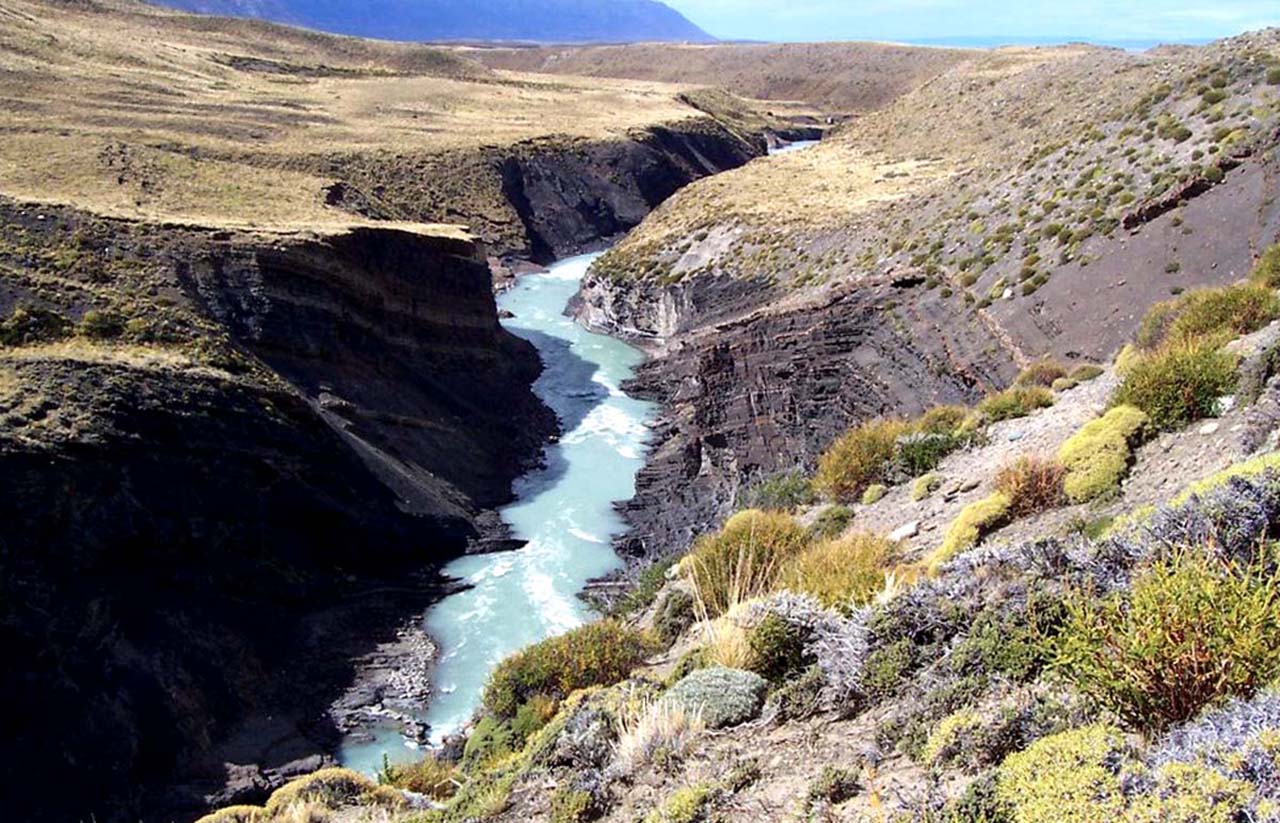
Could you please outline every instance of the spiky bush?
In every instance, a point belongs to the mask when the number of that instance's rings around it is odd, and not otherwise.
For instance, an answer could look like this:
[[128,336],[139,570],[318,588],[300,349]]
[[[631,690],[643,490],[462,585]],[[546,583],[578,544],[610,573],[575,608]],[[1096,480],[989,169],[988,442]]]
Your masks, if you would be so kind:
[[1068,376],[1068,370],[1060,362],[1046,358],[1033,363],[1021,372],[1015,381],[1015,385],[1022,386],[1033,386],[1050,387],[1057,380]]
[[681,757],[692,742],[705,728],[700,707],[691,709],[679,701],[662,697],[643,701],[635,705],[625,707],[617,715],[619,734],[614,763],[615,769],[628,777],[642,766],[659,758]]
[[1131,365],[1113,399],[1116,404],[1136,407],[1146,414],[1157,429],[1164,431],[1178,430],[1199,419],[1212,415],[1216,412],[1218,400],[1234,388],[1236,380],[1236,358],[1220,349],[1218,341],[1205,340],[1168,345],[1153,353],[1141,356]]
[[379,777],[380,782],[438,800],[445,800],[455,794],[461,777],[456,766],[441,760],[431,754],[416,763],[403,764],[387,764]]
[[1077,504],[1087,503],[1118,491],[1122,480],[1128,473],[1134,447],[1140,442],[1146,429],[1148,418],[1143,412],[1131,406],[1114,407],[1101,417],[1087,424],[1065,442],[1058,452],[1058,459],[1067,470],[1063,482],[1063,490],[1070,502]]
[[1061,506],[1065,502],[1064,481],[1066,469],[1059,461],[1030,456],[1024,456],[1002,467],[996,475],[995,486],[997,491],[1004,494],[1009,499],[1009,515],[1014,518],[1026,517]]
[[1135,580],[1130,594],[1100,600],[1082,594],[1069,601],[1069,621],[1057,639],[1055,666],[1069,677],[1078,688],[1140,731],[1158,731],[1191,718],[1207,707],[1233,696],[1247,697],[1280,674],[1280,583],[1258,568],[1238,568],[1198,548],[1187,548],[1159,561]]
[[878,419],[861,423],[834,442],[820,458],[813,486],[818,492],[835,501],[850,502],[857,501],[869,485],[886,481],[886,468],[894,456],[898,438],[908,432],[908,425],[903,421]]
[[781,575],[781,585],[789,590],[814,597],[826,608],[844,609],[865,604],[884,586],[885,574],[896,557],[896,546],[882,535],[864,532],[821,542],[803,551],[788,562]]
[[748,510],[734,515],[719,532],[700,539],[686,562],[700,607],[709,618],[722,615],[733,606],[772,591],[785,564],[808,545],[807,532],[792,518],[786,514]]
[[651,642],[643,635],[612,620],[602,620],[525,648],[501,662],[491,675],[485,689],[483,700],[486,709],[500,718],[513,718],[522,704],[537,696],[559,701],[576,690],[596,685],[609,685],[623,680],[652,650]]

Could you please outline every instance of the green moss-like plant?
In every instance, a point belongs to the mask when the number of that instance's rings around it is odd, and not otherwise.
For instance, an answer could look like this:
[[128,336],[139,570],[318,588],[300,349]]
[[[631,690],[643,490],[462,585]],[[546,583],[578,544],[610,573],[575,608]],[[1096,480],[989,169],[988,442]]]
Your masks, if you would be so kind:
[[984,722],[982,716],[972,708],[964,708],[945,717],[930,734],[921,753],[921,760],[928,765],[940,765],[949,752],[956,746],[961,736],[981,728]]
[[1015,386],[1001,392],[988,396],[977,406],[977,411],[985,422],[994,423],[1025,417],[1034,411],[1052,406],[1055,400],[1051,389],[1039,386]]
[[1134,446],[1139,443],[1148,424],[1148,417],[1137,408],[1122,405],[1114,408],[1101,417],[1088,423],[1062,445],[1057,456],[1067,472],[1064,482],[1064,490],[1069,501],[1075,504],[1087,503],[1118,491],[1121,482],[1128,473]]
[[384,767],[379,779],[385,784],[443,801],[453,796],[461,782],[460,775],[456,766],[430,755],[418,762],[406,764],[389,764]]
[[665,800],[662,805],[644,818],[644,823],[692,823],[702,818],[706,809],[713,801],[715,794],[715,787],[708,783],[700,783],[681,788]]
[[1250,281],[1274,289],[1280,288],[1280,244],[1269,247],[1261,256],[1250,274]]
[[652,649],[651,643],[643,634],[611,620],[602,620],[579,628],[565,634],[528,647],[503,661],[492,673],[486,687],[483,700],[485,708],[499,718],[513,718],[522,704],[537,696],[559,701],[578,689],[596,685],[608,685],[624,679]]
[[1091,381],[1102,375],[1105,371],[1102,367],[1092,364],[1082,364],[1071,371],[1069,378],[1078,383],[1082,383]]
[[266,812],[263,807],[248,805],[236,805],[223,808],[197,819],[196,823],[266,823]]
[[719,616],[738,603],[772,591],[783,566],[808,545],[808,534],[790,515],[752,510],[734,514],[719,533],[700,539],[686,562],[695,591],[701,605],[711,617]]
[[919,502],[925,500],[940,488],[942,484],[942,480],[941,476],[935,473],[930,473],[916,479],[913,483],[911,497],[914,502]]
[[1034,743],[1024,751],[1010,755],[998,769],[996,799],[1010,811],[1014,823],[1100,823],[1111,820],[1122,820],[1126,804],[1123,794],[1118,766],[1129,753],[1121,732],[1111,727],[1095,725],[1047,737]]
[[1155,427],[1163,431],[1179,430],[1194,421],[1215,414],[1219,398],[1231,391],[1236,384],[1236,358],[1218,348],[1220,341],[1202,340],[1169,345],[1153,353],[1141,356],[1131,365],[1113,399],[1117,405],[1131,405],[1146,413]]
[[978,544],[983,537],[1002,526],[1008,521],[1011,502],[1005,493],[996,492],[988,497],[967,506],[950,526],[942,544],[928,559],[928,571],[934,575],[941,566],[962,552]]
[[554,792],[551,799],[551,817],[552,823],[586,823],[593,818],[594,807],[594,801],[590,793],[561,787]]
[[863,493],[861,501],[862,505],[867,506],[873,505],[883,499],[889,491],[884,484],[874,484],[867,487]]
[[1275,452],[1257,456],[1231,466],[1210,476],[1197,481],[1189,486],[1172,500],[1170,505],[1179,506],[1188,501],[1192,495],[1202,496],[1224,486],[1233,478],[1253,478],[1269,470],[1280,470],[1280,454]]
[[1190,547],[1154,564],[1136,580],[1127,596],[1115,595],[1100,601],[1082,593],[1068,603],[1068,621],[1055,642],[1055,667],[1066,675],[1078,689],[1140,731],[1157,732],[1196,716],[1200,711],[1230,697],[1248,697],[1280,675],[1280,582],[1263,568],[1236,568],[1199,547]]

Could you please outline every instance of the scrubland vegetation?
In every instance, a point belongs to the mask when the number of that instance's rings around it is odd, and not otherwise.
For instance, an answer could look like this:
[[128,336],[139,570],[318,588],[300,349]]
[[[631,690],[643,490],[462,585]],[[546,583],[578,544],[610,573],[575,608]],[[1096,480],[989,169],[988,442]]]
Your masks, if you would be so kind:
[[[1163,506],[1115,521],[1089,538],[1061,527],[1031,542],[986,542],[1009,524],[1115,499],[1145,442],[1209,415],[1235,383],[1237,360],[1226,344],[1274,319],[1277,307],[1266,283],[1268,257],[1249,283],[1192,293],[1152,311],[1106,410],[1064,440],[1055,455],[1027,452],[1008,460],[989,481],[990,493],[965,507],[930,549],[858,527],[859,511],[901,485],[919,502],[940,492],[939,469],[1027,415],[1036,415],[1106,369],[1036,361],[1015,382],[972,408],[942,406],[913,419],[868,420],[835,441],[809,477],[796,472],[757,485],[721,529],[700,538],[676,565],[662,564],[627,607],[628,623],[607,620],[526,649],[495,670],[460,766],[435,761],[387,770],[383,780],[441,803],[423,819],[483,819],[526,804],[512,793],[522,781],[554,779],[551,819],[585,821],[609,814],[642,773],[673,777],[710,741],[707,730],[749,723],[804,724],[817,717],[856,718],[874,708],[877,757],[901,757],[923,776],[953,775],[966,789],[898,808],[894,821],[1236,821],[1273,808],[1280,765],[1280,712],[1269,688],[1280,675],[1280,604],[1273,537],[1280,532],[1280,464],[1268,453],[1206,478]],[[742,761],[725,778],[688,782],[638,812],[647,821],[701,820],[760,780],[760,766]],[[877,797],[877,770],[855,759],[846,766],[826,765],[799,802],[811,811]],[[1221,740],[1242,754],[1225,757]]]

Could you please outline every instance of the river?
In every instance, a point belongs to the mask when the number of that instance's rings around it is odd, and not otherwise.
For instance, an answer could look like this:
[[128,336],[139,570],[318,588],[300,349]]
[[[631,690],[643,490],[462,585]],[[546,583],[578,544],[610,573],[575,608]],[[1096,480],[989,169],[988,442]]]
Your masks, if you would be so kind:
[[[444,571],[470,584],[468,589],[440,600],[426,615],[425,628],[442,649],[434,673],[434,694],[425,715],[433,743],[461,728],[474,713],[491,669],[506,656],[527,645],[574,628],[593,616],[578,596],[588,581],[621,566],[610,540],[624,529],[613,504],[633,497],[635,476],[643,464],[648,420],[657,406],[625,396],[620,387],[644,358],[639,351],[613,338],[588,332],[563,313],[596,254],[564,259],[544,273],[525,275],[498,299],[499,308],[513,314],[503,325],[538,348],[546,368],[533,390],[562,420],[563,438],[546,449],[546,466],[520,479],[515,486],[516,501],[500,512],[515,536],[529,543],[515,552],[459,558]],[[386,755],[393,763],[421,758],[394,729],[373,730],[373,741],[348,742],[339,753],[344,766],[367,772],[377,771]]]

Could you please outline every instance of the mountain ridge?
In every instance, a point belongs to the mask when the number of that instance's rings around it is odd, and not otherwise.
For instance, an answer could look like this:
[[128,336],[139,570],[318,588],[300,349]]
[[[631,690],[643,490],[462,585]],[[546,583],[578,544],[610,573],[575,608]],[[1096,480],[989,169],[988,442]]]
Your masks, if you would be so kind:
[[673,9],[656,0],[616,0],[602,5],[581,0],[479,0],[465,9],[440,0],[377,0],[360,9],[332,0],[313,0],[304,4],[298,0],[161,0],[160,5],[196,13],[261,19],[341,34],[382,39],[416,41],[488,41],[557,43],[588,43],[658,41],[714,42],[714,38]]

